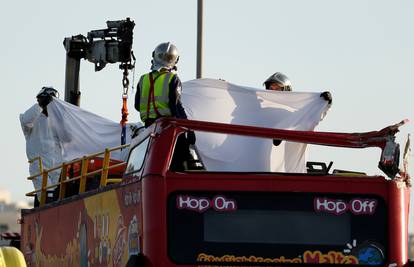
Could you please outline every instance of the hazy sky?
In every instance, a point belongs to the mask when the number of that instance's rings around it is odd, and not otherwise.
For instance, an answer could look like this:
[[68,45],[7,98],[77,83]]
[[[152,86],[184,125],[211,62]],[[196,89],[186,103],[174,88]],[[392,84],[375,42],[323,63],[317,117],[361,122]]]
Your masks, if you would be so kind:
[[[414,99],[413,81],[414,61],[414,1],[356,0],[339,1],[325,0],[254,1],[226,0],[205,0],[204,11],[204,77],[224,79],[236,84],[259,88],[268,76],[277,71],[285,72],[291,79],[295,91],[331,91],[334,99],[332,108],[317,130],[354,132],[377,130],[406,118],[414,119],[413,103]],[[134,33],[134,51],[137,58],[137,65],[135,83],[140,75],[148,70],[152,51],[159,42],[173,41],[180,50],[179,75],[183,81],[195,79],[196,31],[196,0],[166,1],[43,1],[1,1],[0,20],[2,28],[0,47],[2,57],[0,61],[2,102],[1,167],[4,171],[0,179],[0,187],[10,190],[14,200],[25,199],[24,193],[32,190],[32,184],[24,178],[28,176],[28,167],[25,152],[25,143],[18,116],[35,102],[35,96],[42,86],[51,85],[58,88],[63,98],[65,62],[65,51],[62,44],[64,37],[86,33],[91,30],[106,28],[105,21],[130,18],[136,22]],[[120,121],[121,95],[121,72],[115,64],[95,74],[92,64],[83,61],[81,65],[81,104],[83,108],[116,121]],[[376,168],[380,153],[377,149],[351,151],[336,149],[311,149],[311,158],[326,161],[334,160],[334,168],[359,170],[371,173],[382,173]],[[408,133],[414,133],[413,122],[401,128],[398,141],[402,144]],[[136,121],[139,117],[130,104],[130,121]]]

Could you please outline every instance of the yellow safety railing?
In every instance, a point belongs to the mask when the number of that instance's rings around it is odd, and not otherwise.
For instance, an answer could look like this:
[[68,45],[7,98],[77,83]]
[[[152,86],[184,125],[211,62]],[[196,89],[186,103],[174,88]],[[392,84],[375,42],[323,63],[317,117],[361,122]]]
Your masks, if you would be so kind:
[[[101,173],[99,187],[103,187],[110,183],[117,183],[121,182],[122,178],[108,178],[109,170],[126,165],[126,162],[117,163],[117,164],[110,165],[110,158],[111,152],[123,149],[129,147],[129,143],[118,147],[105,149],[105,151],[84,156],[84,157],[67,162],[63,162],[61,165],[46,169],[43,168],[42,158],[39,156],[29,160],[30,165],[36,161],[39,161],[39,173],[28,177],[27,180],[32,180],[38,177],[41,177],[42,181],[40,189],[32,191],[26,194],[26,196],[34,196],[40,192],[40,198],[39,202],[42,207],[46,202],[47,190],[59,186],[59,201],[65,197],[67,183],[74,181],[80,180],[79,185],[78,193],[85,193],[87,180],[91,176]],[[88,171],[88,167],[90,160],[103,155],[103,159],[102,168],[89,172]],[[61,169],[59,182],[56,184],[47,185],[48,177],[50,172]],[[81,165],[80,175],[73,177],[68,177],[68,167],[79,162]]]

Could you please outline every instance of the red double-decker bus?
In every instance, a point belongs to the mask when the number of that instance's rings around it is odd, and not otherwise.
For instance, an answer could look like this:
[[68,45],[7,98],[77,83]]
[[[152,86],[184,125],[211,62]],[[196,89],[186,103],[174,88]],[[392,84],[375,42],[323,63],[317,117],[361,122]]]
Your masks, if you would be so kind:
[[[108,150],[102,164],[94,164],[103,168],[90,170],[81,166],[79,175],[67,171],[71,163],[63,164],[58,202],[42,203],[40,207],[22,211],[22,230],[21,249],[29,266],[136,266],[157,267],[180,266],[316,266],[337,265],[412,266],[407,257],[409,196],[409,181],[405,175],[398,175],[398,145],[393,141],[399,125],[390,126],[379,131],[349,134],[282,130],[175,119],[161,119],[142,133],[131,145],[128,162],[110,165]],[[356,148],[378,147],[382,150],[379,166],[388,176],[369,176],[362,173],[329,170],[324,164],[308,164],[308,173],[287,173],[277,172],[209,170],[195,149],[192,162],[186,162],[184,169],[176,170],[173,163],[180,150],[177,139],[191,129],[197,134],[219,134],[241,136],[245,138],[275,139],[329,146]],[[67,183],[77,181],[80,185],[79,193],[68,196],[64,189]],[[99,179],[98,188],[89,188],[84,184]],[[83,158],[82,165],[87,164],[89,158]],[[95,163],[101,158],[94,156]],[[122,174],[120,164],[124,166]]]

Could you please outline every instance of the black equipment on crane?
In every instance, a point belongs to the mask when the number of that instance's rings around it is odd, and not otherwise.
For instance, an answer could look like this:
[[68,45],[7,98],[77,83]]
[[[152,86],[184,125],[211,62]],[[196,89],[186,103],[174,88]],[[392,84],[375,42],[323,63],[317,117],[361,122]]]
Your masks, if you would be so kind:
[[65,101],[73,104],[79,106],[80,102],[79,79],[80,59],[86,59],[95,64],[95,71],[100,71],[109,63],[115,63],[120,62],[120,69],[124,70],[124,76],[127,75],[129,69],[133,69],[132,58],[134,58],[132,50],[134,21],[129,18],[124,20],[112,21],[106,21],[107,29],[95,30],[88,32],[87,37],[80,35],[65,38],[63,43],[66,50],[66,64],[65,87]]

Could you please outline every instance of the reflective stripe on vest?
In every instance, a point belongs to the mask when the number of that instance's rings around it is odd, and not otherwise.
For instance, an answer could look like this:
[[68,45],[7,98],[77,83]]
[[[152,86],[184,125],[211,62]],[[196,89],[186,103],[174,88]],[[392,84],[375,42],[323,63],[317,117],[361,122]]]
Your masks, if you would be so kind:
[[140,115],[143,122],[149,118],[157,118],[157,114],[154,108],[154,103],[158,112],[161,116],[171,116],[171,112],[168,105],[169,101],[169,85],[171,81],[174,76],[174,73],[168,72],[166,73],[153,73],[154,83],[154,102],[150,98],[149,105],[149,114],[147,114],[148,110],[148,99],[150,96],[150,82],[149,73],[145,74],[142,80],[140,95]]

